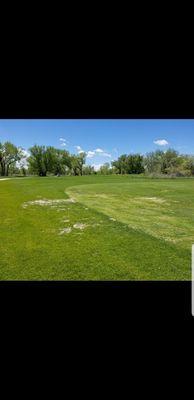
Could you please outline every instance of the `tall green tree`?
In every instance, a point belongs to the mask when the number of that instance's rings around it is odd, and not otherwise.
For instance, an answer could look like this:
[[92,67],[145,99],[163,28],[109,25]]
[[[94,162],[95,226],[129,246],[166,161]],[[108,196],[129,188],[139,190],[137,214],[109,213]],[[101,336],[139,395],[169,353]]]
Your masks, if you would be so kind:
[[163,153],[162,160],[162,165],[161,172],[165,174],[172,173],[176,171],[183,161],[181,157],[179,157],[179,153],[173,149],[168,149],[167,151]]
[[84,152],[80,153],[77,157],[78,162],[78,166],[79,172],[82,177],[83,173],[83,167],[86,161],[86,154],[87,153]]
[[181,163],[183,175],[190,176],[194,176],[194,156],[190,155],[186,155],[182,156],[182,165]]
[[126,154],[122,154],[118,159],[118,160],[112,162],[112,166],[116,168],[116,171],[120,174],[140,174],[140,173],[144,172],[143,160],[143,156],[142,156],[139,154],[132,154],[128,155]]
[[30,168],[31,172],[36,173],[40,176],[46,176],[48,172],[53,172],[56,161],[56,151],[53,147],[49,146],[50,147],[42,146],[35,145],[29,149],[31,154],[29,158],[28,157],[28,161]]
[[86,159],[86,153],[83,152],[77,155],[73,154],[71,157],[71,168],[75,176],[78,175],[83,175],[83,167],[85,163]]
[[125,170],[127,174],[139,174],[144,172],[143,160],[143,156],[142,156],[139,154],[131,154],[129,155],[128,155],[126,160],[125,167],[126,168]]
[[118,160],[112,162],[112,166],[115,167],[118,174],[125,174],[126,172],[127,156],[127,154],[125,154],[121,155],[118,159]]
[[35,145],[29,149],[30,153],[30,157],[28,158],[29,168],[31,172],[39,175],[40,176],[46,176],[47,172],[45,160],[46,147],[45,146],[41,146]]
[[4,144],[0,143],[0,155],[1,175],[4,176],[8,176],[9,174],[9,169],[11,165],[13,165],[22,158],[22,153],[21,149],[17,147],[13,144],[12,143],[7,141],[8,142],[2,143]]
[[148,152],[144,158],[144,164],[145,170],[149,173],[162,173],[163,167],[163,160],[164,152],[160,150],[156,150],[155,152]]
[[93,166],[89,165],[84,165],[83,168],[83,175],[89,175],[96,174],[96,173]]
[[68,151],[64,150],[51,148],[47,148],[47,152],[48,166],[48,171],[53,173],[56,175],[66,174],[68,169],[69,171],[71,168],[71,164],[70,155]]
[[71,171],[71,156],[69,152],[65,150],[59,150],[60,157],[61,157],[62,173],[66,173],[67,171]]
[[103,175],[110,175],[112,172],[112,168],[111,170],[110,165],[108,162],[104,164],[100,167],[99,173]]
[[72,172],[74,176],[78,176],[79,174],[78,160],[76,155],[74,154],[72,155],[71,156],[71,172]]

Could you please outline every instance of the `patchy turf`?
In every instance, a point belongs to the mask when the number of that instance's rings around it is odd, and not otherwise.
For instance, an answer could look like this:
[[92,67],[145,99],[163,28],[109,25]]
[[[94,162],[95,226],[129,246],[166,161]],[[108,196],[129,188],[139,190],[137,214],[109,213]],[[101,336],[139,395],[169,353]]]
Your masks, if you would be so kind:
[[186,280],[191,278],[190,268],[191,258],[191,245],[194,241],[194,179],[150,179],[128,176],[88,176],[84,177],[38,178],[13,179],[0,182],[0,217],[1,221],[0,238],[0,280],[6,280]]

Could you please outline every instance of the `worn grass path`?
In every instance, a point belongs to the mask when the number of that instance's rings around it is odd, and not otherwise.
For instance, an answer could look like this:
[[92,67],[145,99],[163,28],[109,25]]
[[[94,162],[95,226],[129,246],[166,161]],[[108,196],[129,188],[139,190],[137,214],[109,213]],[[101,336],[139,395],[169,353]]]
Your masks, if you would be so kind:
[[[156,179],[136,178],[128,176],[89,176],[85,177],[37,178],[14,179],[0,182],[0,280],[140,280],[185,280],[190,279],[191,245],[194,241],[194,179]],[[63,201],[68,198],[77,200],[75,202]]]

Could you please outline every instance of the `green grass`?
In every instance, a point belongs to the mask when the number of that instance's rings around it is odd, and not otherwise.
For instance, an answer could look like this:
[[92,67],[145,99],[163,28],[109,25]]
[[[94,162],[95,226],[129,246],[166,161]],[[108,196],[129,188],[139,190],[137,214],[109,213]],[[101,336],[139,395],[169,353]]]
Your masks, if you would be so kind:
[[[18,178],[0,182],[0,280],[191,280],[191,246],[194,241],[194,179],[152,179],[130,176],[86,176],[78,177]],[[55,208],[50,205],[42,206],[27,202],[44,199],[68,199],[69,197],[75,199],[76,203],[58,203]],[[72,228],[77,222],[86,225],[84,230]],[[71,227],[71,232],[60,235],[61,230]]]

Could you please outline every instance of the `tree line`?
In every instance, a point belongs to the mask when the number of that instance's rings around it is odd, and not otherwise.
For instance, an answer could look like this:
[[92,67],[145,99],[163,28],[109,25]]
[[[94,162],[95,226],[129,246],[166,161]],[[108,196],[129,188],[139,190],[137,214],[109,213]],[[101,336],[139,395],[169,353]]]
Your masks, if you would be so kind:
[[115,161],[111,164],[116,168],[117,173],[122,174],[138,174],[143,173],[146,175],[156,175],[185,176],[194,176],[194,155],[180,154],[175,150],[170,148],[165,151],[158,150],[150,152],[143,156],[138,154],[132,155],[122,155]]
[[56,175],[64,175],[68,174],[77,175],[83,175],[83,166],[86,160],[86,155],[84,152],[78,155],[72,154],[65,150],[57,149],[53,147],[49,146],[48,147],[35,145],[29,149],[31,154],[28,159],[29,169],[29,173],[34,173],[40,176],[46,176],[48,172]]
[[29,149],[30,156],[26,156],[23,149],[14,145],[10,142],[0,143],[0,173],[2,176],[15,175],[30,175],[47,176],[48,174],[59,175],[72,175],[77,176],[97,174],[107,175],[112,174],[139,174],[165,176],[194,176],[194,155],[181,154],[172,148],[165,151],[157,150],[144,155],[138,154],[122,154],[117,160],[103,164],[97,172],[92,165],[86,165],[86,153],[82,152],[79,154],[71,154],[66,150],[58,149],[51,146],[41,146],[35,145]]

